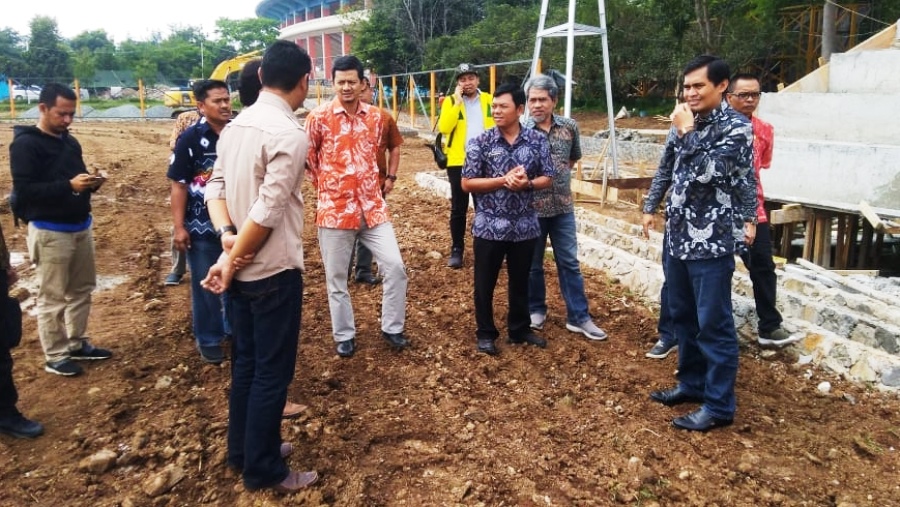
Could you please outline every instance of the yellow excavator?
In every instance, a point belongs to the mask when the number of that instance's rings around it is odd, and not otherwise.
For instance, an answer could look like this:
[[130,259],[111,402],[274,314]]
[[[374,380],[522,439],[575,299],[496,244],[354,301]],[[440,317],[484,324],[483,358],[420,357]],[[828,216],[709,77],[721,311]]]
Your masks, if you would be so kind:
[[[240,72],[247,63],[257,58],[259,58],[262,52],[258,50],[248,53],[239,55],[231,59],[226,60],[218,64],[210,74],[209,79],[222,80],[229,84],[230,88],[234,89],[232,76]],[[164,106],[173,108],[172,118],[175,118],[181,113],[196,107],[196,102],[191,86],[186,87],[174,87],[165,92],[164,97]]]

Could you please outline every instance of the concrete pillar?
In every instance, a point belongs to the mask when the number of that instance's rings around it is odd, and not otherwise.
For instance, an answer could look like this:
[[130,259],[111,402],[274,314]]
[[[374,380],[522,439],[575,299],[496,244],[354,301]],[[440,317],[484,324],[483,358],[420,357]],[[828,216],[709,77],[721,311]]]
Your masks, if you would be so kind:
[[895,36],[894,40],[892,44],[892,48],[896,49],[900,49],[900,19],[898,19],[898,20],[895,24]]
[[823,10],[823,34],[821,50],[821,57],[826,62],[830,61],[831,55],[834,51],[836,47],[836,7],[834,3],[826,0]]
[[351,54],[352,50],[352,46],[351,45],[352,39],[351,35],[347,33],[342,31],[341,33],[342,41],[342,55],[346,55]]
[[323,61],[324,79],[329,79],[331,75],[332,61],[332,57],[333,57],[328,39],[328,34],[323,34],[320,36],[323,49]]

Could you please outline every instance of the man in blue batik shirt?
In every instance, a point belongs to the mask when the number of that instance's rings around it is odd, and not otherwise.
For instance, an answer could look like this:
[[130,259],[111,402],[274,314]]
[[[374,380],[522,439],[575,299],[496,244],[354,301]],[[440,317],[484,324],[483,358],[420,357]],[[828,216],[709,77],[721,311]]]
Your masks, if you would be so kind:
[[167,176],[171,181],[171,207],[173,219],[175,248],[186,253],[191,273],[191,290],[193,331],[202,361],[218,365],[225,359],[221,343],[226,334],[230,334],[224,315],[222,297],[201,288],[200,282],[222,253],[221,243],[210,219],[204,200],[206,185],[210,178],[217,157],[216,146],[220,133],[230,119],[232,114],[229,91],[225,82],[216,80],[203,80],[194,85],[194,93],[198,109],[203,117],[199,122],[185,130],[179,138],[171,158]]
[[476,137],[468,144],[461,185],[464,191],[477,194],[475,216],[472,229],[475,265],[474,297],[475,301],[477,350],[490,355],[499,354],[494,341],[500,336],[493,319],[493,296],[500,269],[505,258],[507,263],[509,308],[508,315],[509,343],[546,347],[546,341],[531,331],[528,304],[528,278],[535,243],[541,232],[538,216],[533,204],[534,191],[549,187],[556,172],[551,160],[549,143],[545,134],[520,126],[519,119],[525,109],[525,92],[514,85],[504,83],[495,92],[492,102],[492,116],[496,126]]
[[702,403],[698,410],[673,420],[673,425],[686,430],[705,431],[732,423],[736,407],[734,388],[738,365],[738,346],[731,301],[731,282],[735,264],[734,256],[744,244],[751,244],[755,236],[756,216],[756,184],[752,164],[752,127],[747,118],[732,109],[723,98],[728,85],[729,69],[724,60],[704,54],[689,62],[683,73],[685,103],[677,105],[671,116],[673,124],[667,139],[664,157],[655,176],[643,208],[644,234],[654,225],[656,211],[667,189],[672,186],[666,207],[666,260],[664,270],[669,292],[668,303],[679,348],[678,385],[673,388],[651,392],[651,399],[669,406],[685,403]]

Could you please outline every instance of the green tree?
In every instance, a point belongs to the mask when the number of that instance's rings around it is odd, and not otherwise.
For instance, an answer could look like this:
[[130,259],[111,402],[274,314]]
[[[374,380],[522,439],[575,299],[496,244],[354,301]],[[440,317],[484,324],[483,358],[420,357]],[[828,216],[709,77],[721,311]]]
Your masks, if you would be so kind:
[[81,86],[86,87],[91,87],[97,70],[97,58],[88,48],[81,48],[73,57],[73,67],[74,77],[78,79]]
[[27,81],[43,83],[51,81],[68,82],[72,77],[70,54],[58,32],[58,27],[55,19],[44,16],[37,16],[30,21],[31,33],[29,47],[25,54],[25,61],[27,65],[25,75]]
[[264,49],[276,40],[279,34],[278,21],[265,18],[254,18],[235,20],[220,17],[216,22],[216,31],[219,35],[220,42],[233,48],[237,53],[241,54]]
[[0,73],[8,77],[14,77],[20,74],[25,63],[23,57],[24,48],[22,38],[18,33],[9,28],[5,28],[0,31]]
[[101,30],[85,31],[75,36],[70,42],[70,46],[75,54],[79,53],[83,50],[87,50],[93,56],[95,65],[97,69],[110,70],[117,68],[118,64],[116,60],[116,46],[110,39],[105,30]]

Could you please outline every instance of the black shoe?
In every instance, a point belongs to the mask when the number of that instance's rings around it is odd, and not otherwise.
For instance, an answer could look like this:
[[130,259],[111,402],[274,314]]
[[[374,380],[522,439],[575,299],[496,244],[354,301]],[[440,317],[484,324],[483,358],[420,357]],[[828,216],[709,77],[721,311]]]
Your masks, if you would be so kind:
[[104,360],[112,357],[112,353],[108,350],[92,346],[88,341],[84,341],[81,349],[75,351],[71,351],[69,354],[71,360]]
[[225,358],[224,352],[221,346],[197,346],[202,360],[207,363],[217,365],[221,364]]
[[536,346],[540,348],[546,348],[547,344],[546,340],[533,333],[529,332],[521,337],[515,338],[511,337],[508,339],[508,343],[515,345],[527,344]]
[[699,397],[687,395],[678,385],[676,387],[664,390],[653,391],[650,394],[651,399],[667,406],[673,406],[684,403],[702,403],[703,399]]
[[499,355],[499,351],[496,347],[494,339],[486,338],[477,338],[477,351],[493,356]]
[[721,419],[713,417],[707,413],[704,409],[701,408],[691,413],[674,419],[672,423],[676,428],[692,431],[697,431],[704,432],[718,427],[722,427],[732,425],[733,419]]
[[29,420],[19,413],[15,415],[0,418],[0,432],[17,438],[30,439],[36,438],[44,433],[44,428],[42,424],[36,421]]
[[47,372],[56,374],[62,376],[75,376],[83,373],[83,368],[79,365],[67,358],[57,361],[45,363],[45,371]]
[[376,285],[381,283],[382,279],[376,276],[370,272],[366,273],[357,273],[354,279],[358,283],[362,283],[372,285]]
[[451,251],[450,257],[448,261],[448,267],[455,269],[459,269],[463,267],[463,252],[462,248],[454,247]]
[[392,346],[398,349],[403,349],[409,346],[409,342],[402,332],[391,334],[393,333],[382,332],[383,338]]
[[341,357],[347,358],[352,357],[355,353],[356,347],[355,343],[355,339],[352,339],[344,341],[338,342],[336,346],[336,350],[337,354]]

